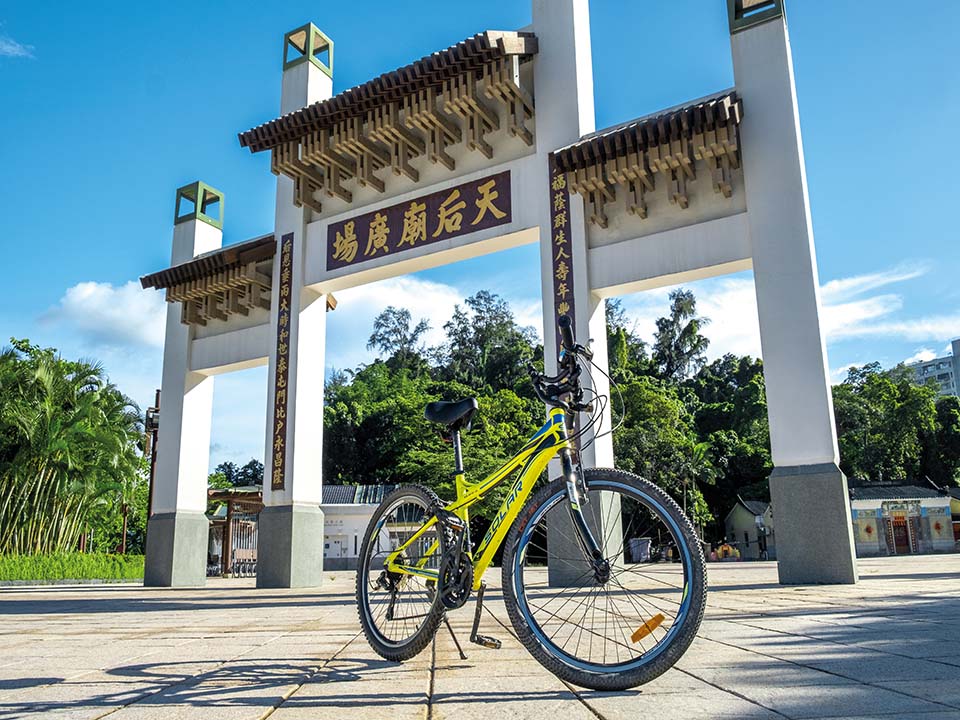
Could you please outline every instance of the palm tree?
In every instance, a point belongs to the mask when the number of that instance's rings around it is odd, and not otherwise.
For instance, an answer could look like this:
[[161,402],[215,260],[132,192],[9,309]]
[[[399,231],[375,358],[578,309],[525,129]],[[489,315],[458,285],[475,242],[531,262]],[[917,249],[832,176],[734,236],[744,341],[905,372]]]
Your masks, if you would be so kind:
[[103,367],[96,363],[66,361],[53,353],[18,341],[13,348],[0,354],[0,553],[38,553],[72,551],[97,504],[121,487],[140,467],[135,445],[141,433],[139,410],[106,379]]

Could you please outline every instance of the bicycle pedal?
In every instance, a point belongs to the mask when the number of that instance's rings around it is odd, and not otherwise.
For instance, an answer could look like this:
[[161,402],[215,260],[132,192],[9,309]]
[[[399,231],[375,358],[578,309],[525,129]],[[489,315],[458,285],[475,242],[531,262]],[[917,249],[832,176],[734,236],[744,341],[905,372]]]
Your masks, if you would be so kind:
[[500,649],[502,645],[501,641],[495,638],[478,634],[471,638],[471,642],[489,649]]

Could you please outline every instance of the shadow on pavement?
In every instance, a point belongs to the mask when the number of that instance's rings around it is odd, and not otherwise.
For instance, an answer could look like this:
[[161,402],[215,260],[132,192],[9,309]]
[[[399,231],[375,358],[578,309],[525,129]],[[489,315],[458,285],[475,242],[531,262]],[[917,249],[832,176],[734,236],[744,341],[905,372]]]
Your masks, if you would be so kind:
[[321,593],[293,596],[289,595],[257,594],[253,589],[227,595],[220,593],[207,599],[200,597],[181,600],[163,597],[161,589],[156,597],[123,598],[75,599],[32,597],[28,599],[3,599],[0,603],[0,617],[7,615],[28,615],[163,612],[214,610],[220,612],[226,610],[271,609],[310,607],[338,606],[354,601],[353,593]]

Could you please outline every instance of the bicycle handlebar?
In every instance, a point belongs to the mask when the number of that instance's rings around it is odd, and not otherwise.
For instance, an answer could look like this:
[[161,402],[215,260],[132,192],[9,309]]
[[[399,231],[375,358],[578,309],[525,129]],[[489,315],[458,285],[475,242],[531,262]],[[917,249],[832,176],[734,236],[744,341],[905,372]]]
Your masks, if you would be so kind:
[[562,349],[572,353],[575,349],[575,345],[572,332],[572,322],[569,316],[564,314],[559,317],[558,324],[561,340]]
[[575,343],[572,328],[572,322],[569,316],[561,315],[558,319],[561,346],[558,350],[559,371],[557,375],[551,376],[539,373],[530,362],[527,367],[536,395],[545,403],[565,410],[569,412],[589,409],[591,405],[582,403],[583,392],[579,379],[581,370],[577,358],[580,354],[590,360],[594,354],[584,346]]

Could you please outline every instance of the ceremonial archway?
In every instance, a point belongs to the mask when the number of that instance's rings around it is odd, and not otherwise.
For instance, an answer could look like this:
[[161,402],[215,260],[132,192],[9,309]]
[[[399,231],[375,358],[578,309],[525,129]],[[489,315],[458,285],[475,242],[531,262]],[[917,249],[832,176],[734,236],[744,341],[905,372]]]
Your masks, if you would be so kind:
[[[519,31],[488,31],[333,96],[333,42],[311,24],[285,35],[280,117],[239,135],[241,144],[254,152],[270,151],[277,184],[275,233],[221,249],[223,194],[199,182],[178,191],[171,267],[142,279],[144,287],[166,288],[169,306],[163,373],[163,405],[153,511],[148,528],[147,585],[202,585],[206,531],[205,502],[213,375],[268,362],[269,392],[264,510],[260,517],[258,586],[318,586],[322,573],[321,451],[326,315],[335,291],[528,243],[539,243],[546,362],[556,357],[556,316],[569,313],[580,337],[605,338],[603,298],[750,268],[754,269],[775,470],[770,478],[782,583],[855,582],[856,574],[846,481],[840,470],[824,344],[819,321],[818,284],[789,42],[781,0],[728,0],[735,88],[596,132],[587,0],[533,0],[533,24]],[[613,465],[612,441],[606,435],[584,452],[584,465]],[[595,362],[605,367],[605,346],[599,342]]]

